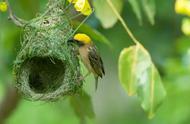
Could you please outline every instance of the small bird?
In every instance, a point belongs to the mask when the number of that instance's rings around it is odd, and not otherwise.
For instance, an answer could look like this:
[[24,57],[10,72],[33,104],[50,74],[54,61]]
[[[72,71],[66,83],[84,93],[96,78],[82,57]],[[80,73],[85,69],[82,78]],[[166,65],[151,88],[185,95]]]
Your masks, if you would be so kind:
[[103,63],[99,53],[98,52],[96,47],[93,43],[93,42],[89,36],[85,34],[80,33],[76,34],[75,34],[73,38],[70,40],[68,41],[71,42],[75,43],[78,47],[78,52],[82,61],[87,69],[88,69],[88,73],[83,77],[83,79],[87,77],[90,73],[93,73],[95,80],[95,88],[97,91],[98,83],[98,78],[100,77],[102,78],[105,73]]

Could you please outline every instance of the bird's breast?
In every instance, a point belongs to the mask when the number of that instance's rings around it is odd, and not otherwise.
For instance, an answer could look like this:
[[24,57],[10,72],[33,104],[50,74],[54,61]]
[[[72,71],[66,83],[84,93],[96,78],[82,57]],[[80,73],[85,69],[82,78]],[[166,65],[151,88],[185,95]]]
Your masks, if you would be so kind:
[[89,54],[88,51],[88,47],[86,46],[84,46],[80,48],[79,49],[80,56],[82,61],[85,66],[89,71],[94,73],[94,71],[91,66],[90,63],[90,61],[88,55]]

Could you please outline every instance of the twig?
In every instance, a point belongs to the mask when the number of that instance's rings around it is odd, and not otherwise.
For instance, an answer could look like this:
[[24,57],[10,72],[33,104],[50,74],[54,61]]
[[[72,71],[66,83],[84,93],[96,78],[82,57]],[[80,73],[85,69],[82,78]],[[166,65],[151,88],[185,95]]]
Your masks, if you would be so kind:
[[5,0],[6,4],[7,2],[8,7],[8,11],[9,15],[8,19],[12,20],[14,24],[15,24],[20,27],[23,27],[24,26],[26,22],[23,20],[14,15],[12,9],[11,8],[8,0]]
[[139,41],[138,41],[130,30],[125,22],[121,16],[118,12],[113,4],[110,0],[106,0],[109,5],[113,11],[114,13],[117,17],[125,29],[128,34],[135,44],[139,44]]
[[15,109],[16,108],[18,103],[20,99],[20,98],[15,88],[10,86],[8,87],[7,88],[5,96],[3,100],[0,104],[0,124],[4,124],[6,119],[8,118]]

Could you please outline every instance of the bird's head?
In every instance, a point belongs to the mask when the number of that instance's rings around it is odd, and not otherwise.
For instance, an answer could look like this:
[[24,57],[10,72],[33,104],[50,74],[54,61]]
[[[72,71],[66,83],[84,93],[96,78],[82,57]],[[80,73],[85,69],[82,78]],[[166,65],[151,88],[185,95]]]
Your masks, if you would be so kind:
[[88,45],[88,44],[92,44],[92,40],[91,39],[88,35],[80,33],[76,34],[75,34],[73,38],[74,39],[69,40],[69,42],[71,42],[75,43],[79,46]]

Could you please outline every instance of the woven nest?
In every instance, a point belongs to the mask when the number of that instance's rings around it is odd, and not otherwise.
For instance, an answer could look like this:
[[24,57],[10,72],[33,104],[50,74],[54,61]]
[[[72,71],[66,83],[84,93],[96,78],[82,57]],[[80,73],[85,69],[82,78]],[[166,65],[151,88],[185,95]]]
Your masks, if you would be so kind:
[[21,93],[28,99],[35,100],[54,100],[66,95],[70,95],[75,94],[81,87],[83,83],[79,82],[80,72],[79,64],[77,56],[76,56],[72,46],[67,44],[68,38],[72,37],[73,31],[68,18],[64,13],[64,11],[60,8],[61,4],[59,6],[55,7],[50,12],[46,11],[46,13],[41,15],[37,18],[33,19],[26,24],[24,28],[24,34],[23,39],[21,43],[21,49],[14,63],[14,71],[16,78],[16,86]]

